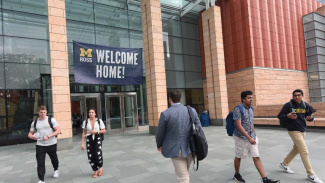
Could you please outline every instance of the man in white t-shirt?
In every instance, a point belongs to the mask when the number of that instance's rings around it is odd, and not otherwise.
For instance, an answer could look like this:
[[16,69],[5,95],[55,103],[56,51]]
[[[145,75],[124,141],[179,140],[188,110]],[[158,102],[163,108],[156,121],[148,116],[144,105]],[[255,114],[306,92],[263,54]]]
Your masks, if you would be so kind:
[[[45,171],[45,158],[47,153],[51,160],[54,170],[53,178],[59,177],[59,173],[58,169],[59,163],[57,155],[57,141],[56,137],[61,131],[61,130],[57,122],[54,118],[50,118],[51,121],[49,121],[49,117],[47,115],[47,111],[46,106],[40,106],[38,109],[39,118],[32,123],[29,134],[28,133],[28,138],[35,140],[37,140],[36,148],[37,170],[39,179],[40,179],[38,183],[45,183],[44,179]],[[36,121],[36,125],[34,124]]]

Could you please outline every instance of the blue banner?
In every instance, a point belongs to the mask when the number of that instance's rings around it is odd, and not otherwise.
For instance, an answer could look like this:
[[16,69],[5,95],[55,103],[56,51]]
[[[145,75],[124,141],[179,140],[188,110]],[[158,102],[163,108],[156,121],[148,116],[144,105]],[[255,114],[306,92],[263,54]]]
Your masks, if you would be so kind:
[[126,48],[120,48],[105,46],[82,43],[73,41],[73,46],[74,68],[74,73],[75,81],[79,83],[96,84],[121,85],[141,85],[143,81],[143,70],[142,49]]

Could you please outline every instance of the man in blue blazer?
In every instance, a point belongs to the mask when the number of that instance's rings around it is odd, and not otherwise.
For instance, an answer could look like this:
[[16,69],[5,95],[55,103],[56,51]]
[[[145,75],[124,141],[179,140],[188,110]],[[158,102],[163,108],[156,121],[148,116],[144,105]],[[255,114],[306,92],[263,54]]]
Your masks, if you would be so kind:
[[[157,147],[164,157],[171,158],[174,166],[176,175],[179,183],[189,183],[189,169],[192,161],[192,157],[190,149],[189,141],[191,133],[191,124],[188,109],[184,105],[180,103],[181,99],[181,93],[177,90],[172,90],[169,94],[169,102],[171,106],[166,110],[161,113],[158,126],[156,133],[156,141]],[[200,128],[202,128],[196,111],[192,108],[195,120],[195,124]]]

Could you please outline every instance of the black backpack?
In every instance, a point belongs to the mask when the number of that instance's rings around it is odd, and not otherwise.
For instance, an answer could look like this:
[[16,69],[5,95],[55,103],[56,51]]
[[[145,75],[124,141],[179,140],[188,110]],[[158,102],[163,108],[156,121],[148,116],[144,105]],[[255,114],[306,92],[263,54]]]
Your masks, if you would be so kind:
[[[285,118],[283,119],[279,119],[280,123],[280,124],[283,128],[287,128],[289,123],[290,123],[290,120],[292,119]],[[302,99],[301,103],[302,102],[304,109],[306,109],[306,105],[304,101]],[[291,100],[290,103],[290,110],[294,108],[293,107]]]
[[[48,122],[50,126],[54,133],[55,130],[52,123],[51,118],[51,116],[48,116]],[[36,126],[38,119],[35,119],[34,122],[34,131],[36,134],[37,131]],[[56,135],[55,137],[57,137]]]
[[[104,138],[104,134],[100,133],[102,134],[99,134],[103,142]],[[97,121],[99,125],[99,129],[101,130],[100,121],[99,123],[99,118],[97,118],[97,120],[95,121]],[[88,118],[86,119],[85,128],[87,128],[88,119],[90,118]]]
[[[196,172],[197,171],[199,166],[199,161],[203,160],[207,156],[208,152],[208,144],[203,130],[201,129],[203,128],[198,128],[194,123],[194,117],[192,109],[190,106],[187,106],[190,118],[191,126],[192,131],[191,129],[190,143],[190,147],[192,155],[194,161],[193,168]],[[197,165],[195,170],[194,166],[195,162]],[[197,161],[194,160],[196,159]]]

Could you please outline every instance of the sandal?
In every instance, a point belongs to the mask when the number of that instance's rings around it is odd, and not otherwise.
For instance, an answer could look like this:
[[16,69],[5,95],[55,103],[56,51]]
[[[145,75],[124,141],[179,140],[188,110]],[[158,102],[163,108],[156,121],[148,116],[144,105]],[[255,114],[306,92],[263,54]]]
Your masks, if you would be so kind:
[[103,169],[101,167],[98,172],[98,174],[100,177],[103,173]]
[[98,175],[96,170],[93,175],[93,178],[97,178],[97,174]]

